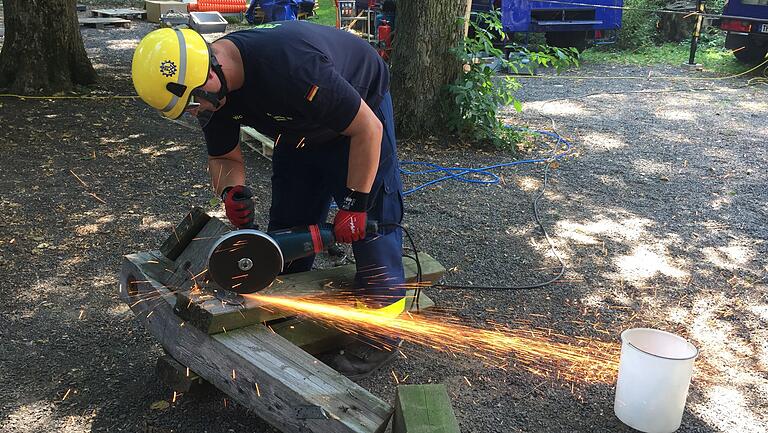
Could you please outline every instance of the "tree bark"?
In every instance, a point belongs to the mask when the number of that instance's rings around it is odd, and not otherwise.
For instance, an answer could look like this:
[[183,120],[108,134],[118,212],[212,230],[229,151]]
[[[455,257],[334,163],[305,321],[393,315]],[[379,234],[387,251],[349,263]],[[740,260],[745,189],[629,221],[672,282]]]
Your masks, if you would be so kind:
[[697,9],[695,0],[676,0],[666,4],[664,8],[658,13],[659,19],[657,26],[658,31],[662,40],[672,42],[680,42],[683,40],[690,39],[693,29],[692,22],[696,21],[695,16],[686,18],[685,15],[679,13],[671,14],[663,11],[688,12],[693,12]]
[[86,53],[80,31],[76,10],[76,0],[3,0],[5,28],[5,39],[0,56],[0,88],[5,88],[15,93],[27,94],[44,93],[69,90],[76,85],[93,84],[96,80],[96,73]]
[[453,99],[446,96],[445,86],[454,82],[461,70],[461,65],[456,55],[449,50],[458,46],[463,34],[464,27],[460,19],[465,13],[468,0],[424,0],[414,1],[409,0],[397,2],[397,12],[396,33],[391,62],[391,91],[393,96],[398,134],[403,137],[424,137],[432,135],[441,135],[445,133],[445,114],[454,108]]

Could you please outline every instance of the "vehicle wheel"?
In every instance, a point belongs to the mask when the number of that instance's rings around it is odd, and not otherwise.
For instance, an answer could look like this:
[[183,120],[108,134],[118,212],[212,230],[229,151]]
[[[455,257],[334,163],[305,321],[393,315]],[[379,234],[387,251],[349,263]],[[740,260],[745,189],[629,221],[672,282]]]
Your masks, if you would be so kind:
[[765,59],[766,54],[768,51],[768,46],[764,45],[759,45],[753,42],[748,42],[743,46],[745,47],[734,52],[734,55],[738,61],[743,63],[750,64],[755,64]]
[[586,49],[587,45],[587,31],[569,31],[565,32],[549,32],[545,33],[546,43],[551,46],[561,48],[574,47],[580,52]]

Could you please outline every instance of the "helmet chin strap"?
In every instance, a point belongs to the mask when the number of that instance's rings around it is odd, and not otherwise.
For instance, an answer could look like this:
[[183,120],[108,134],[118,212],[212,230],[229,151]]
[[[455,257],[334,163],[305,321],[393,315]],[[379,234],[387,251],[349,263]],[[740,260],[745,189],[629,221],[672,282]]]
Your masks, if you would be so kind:
[[209,101],[215,108],[219,108],[223,99],[225,98],[228,93],[228,88],[226,79],[221,66],[213,53],[210,54],[211,63],[211,68],[218,78],[221,84],[219,91],[215,93],[202,90],[203,89],[195,89],[191,94],[195,96]]

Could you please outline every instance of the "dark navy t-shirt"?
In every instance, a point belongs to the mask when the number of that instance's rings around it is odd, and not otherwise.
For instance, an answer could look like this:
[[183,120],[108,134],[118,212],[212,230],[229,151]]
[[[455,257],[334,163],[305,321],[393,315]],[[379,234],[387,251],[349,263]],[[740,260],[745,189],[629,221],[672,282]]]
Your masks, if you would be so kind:
[[226,104],[214,114],[204,130],[209,155],[216,156],[230,152],[238,144],[240,124],[248,125],[284,145],[309,146],[327,143],[340,137],[340,133],[348,127],[358,112],[361,98],[375,111],[390,86],[387,66],[370,45],[359,37],[334,28],[301,21],[289,21],[266,24],[249,30],[234,32],[223,37],[235,43],[242,57],[245,74],[244,86],[228,94]]

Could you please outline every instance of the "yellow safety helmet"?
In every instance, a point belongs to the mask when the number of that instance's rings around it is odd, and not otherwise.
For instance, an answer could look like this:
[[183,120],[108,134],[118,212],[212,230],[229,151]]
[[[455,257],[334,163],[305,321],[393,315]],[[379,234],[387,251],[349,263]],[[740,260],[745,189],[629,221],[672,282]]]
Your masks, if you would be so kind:
[[134,87],[143,101],[162,112],[163,116],[173,119],[180,117],[189,103],[192,92],[206,83],[211,64],[212,58],[208,45],[201,35],[193,30],[164,28],[150,32],[139,43],[134,53],[132,64],[132,76]]

